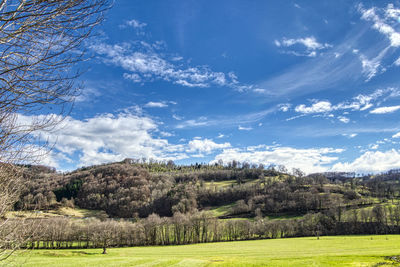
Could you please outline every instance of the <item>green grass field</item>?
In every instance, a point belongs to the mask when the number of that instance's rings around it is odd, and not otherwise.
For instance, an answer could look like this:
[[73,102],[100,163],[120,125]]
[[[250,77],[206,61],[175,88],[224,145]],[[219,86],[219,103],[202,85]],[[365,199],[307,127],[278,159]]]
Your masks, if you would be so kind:
[[15,263],[25,266],[77,266],[81,267],[88,266],[398,266],[400,265],[387,257],[400,255],[400,235],[380,236],[349,236],[321,237],[318,241],[315,237],[309,238],[301,238],[229,242],[176,246],[120,248],[110,248],[107,255],[101,255],[101,249],[76,250],[41,250],[26,252],[15,257]]

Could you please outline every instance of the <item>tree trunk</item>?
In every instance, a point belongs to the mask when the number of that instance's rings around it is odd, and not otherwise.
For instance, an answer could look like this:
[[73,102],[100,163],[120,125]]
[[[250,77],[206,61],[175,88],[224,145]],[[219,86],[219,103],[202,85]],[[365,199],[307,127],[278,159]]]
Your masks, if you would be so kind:
[[103,250],[102,254],[107,254],[107,253],[106,249],[108,248],[104,247],[103,246]]

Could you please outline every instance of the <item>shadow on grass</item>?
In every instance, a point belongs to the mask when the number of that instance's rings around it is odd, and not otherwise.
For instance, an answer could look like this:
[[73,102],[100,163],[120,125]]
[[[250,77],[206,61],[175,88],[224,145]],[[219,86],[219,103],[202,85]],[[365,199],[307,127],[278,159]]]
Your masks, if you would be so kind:
[[59,252],[53,251],[55,252],[49,251],[51,252],[45,252],[42,254],[43,256],[56,257],[72,257],[82,255],[104,255],[100,252],[92,252],[78,251],[74,251],[62,252],[64,251]]

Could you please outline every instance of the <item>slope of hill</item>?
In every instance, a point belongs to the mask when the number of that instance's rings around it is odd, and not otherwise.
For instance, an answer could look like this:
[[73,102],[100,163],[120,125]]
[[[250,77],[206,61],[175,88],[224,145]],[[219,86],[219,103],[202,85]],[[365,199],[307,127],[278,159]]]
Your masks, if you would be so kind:
[[298,216],[313,212],[330,211],[334,213],[371,206],[398,198],[400,190],[399,181],[400,173],[391,172],[373,177],[350,177],[343,173],[316,174],[305,176],[297,170],[297,176],[258,166],[252,166],[235,162],[226,166],[198,164],[190,166],[177,166],[171,162],[165,163],[152,162],[144,163],[128,159],[122,162],[82,168],[69,173],[61,174],[52,169],[38,166],[24,166],[25,170],[26,186],[15,206],[15,210],[57,210],[60,206],[71,207],[77,206],[84,209],[105,211],[110,217],[129,218],[144,218],[153,213],[163,216],[171,216],[176,212],[186,213],[198,210],[211,210],[216,217],[225,218],[253,218],[257,216]]

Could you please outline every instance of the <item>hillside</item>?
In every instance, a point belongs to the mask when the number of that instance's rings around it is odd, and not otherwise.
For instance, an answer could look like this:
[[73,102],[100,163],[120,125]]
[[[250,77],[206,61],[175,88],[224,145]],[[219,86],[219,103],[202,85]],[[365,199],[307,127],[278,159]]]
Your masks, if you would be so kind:
[[26,184],[19,201],[15,204],[15,210],[33,210],[37,211],[56,210],[62,207],[78,207],[83,209],[104,211],[110,218],[145,218],[153,213],[163,216],[171,217],[175,212],[186,213],[197,211],[208,211],[214,216],[220,218],[252,218],[256,217],[287,218],[302,216],[308,213],[328,212],[340,216],[353,209],[366,210],[380,203],[396,203],[400,194],[399,173],[392,171],[381,175],[359,177],[346,173],[333,173],[305,175],[300,170],[294,170],[293,174],[283,173],[272,168],[266,169],[262,166],[250,165],[245,163],[233,162],[224,166],[217,164],[213,165],[199,164],[188,166],[178,166],[170,162],[166,163],[152,162],[146,163],[127,159],[122,162],[86,167],[64,174],[58,173],[53,169],[40,166],[23,166]]

